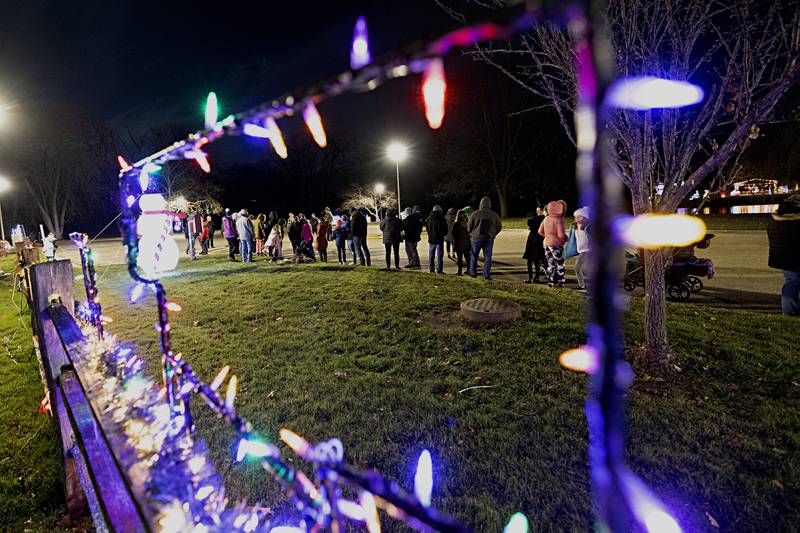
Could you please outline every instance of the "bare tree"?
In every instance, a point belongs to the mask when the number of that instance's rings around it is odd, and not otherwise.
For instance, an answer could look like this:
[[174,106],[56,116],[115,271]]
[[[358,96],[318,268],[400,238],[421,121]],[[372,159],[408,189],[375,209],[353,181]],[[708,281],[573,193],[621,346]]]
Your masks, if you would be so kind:
[[106,131],[99,125],[67,113],[62,115],[62,123],[29,139],[25,139],[13,145],[3,145],[2,149],[15,166],[15,179],[21,183],[40,220],[59,239],[63,237],[65,224],[69,216],[83,210],[94,209],[97,201],[103,200],[103,193],[107,192],[96,157],[99,146],[107,142],[107,138],[99,133]]
[[397,199],[395,194],[386,192],[380,193],[373,188],[358,186],[350,187],[342,196],[342,200],[341,207],[345,209],[365,209],[371,217],[378,220],[380,213],[385,209],[397,207]]
[[[707,89],[704,103],[691,108],[616,112],[607,125],[612,135],[614,166],[619,177],[630,190],[635,213],[674,213],[681,202],[702,186],[718,188],[729,185],[738,158],[758,136],[758,125],[770,120],[781,97],[800,80],[800,5],[790,0],[761,1],[757,0],[609,0],[607,15],[617,69],[621,76],[647,75],[680,80],[694,80]],[[470,52],[474,59],[493,65],[557,113],[568,139],[575,144],[573,119],[576,103],[575,59],[566,33],[552,26],[542,26],[525,33],[514,43],[476,47]],[[667,366],[672,360],[666,329],[665,272],[671,258],[671,250],[645,251],[645,332],[648,360]]]

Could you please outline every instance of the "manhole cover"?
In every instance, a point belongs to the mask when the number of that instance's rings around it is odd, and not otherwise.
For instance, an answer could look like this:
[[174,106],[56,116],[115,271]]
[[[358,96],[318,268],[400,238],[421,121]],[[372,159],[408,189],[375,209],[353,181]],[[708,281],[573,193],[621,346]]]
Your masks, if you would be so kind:
[[504,322],[516,319],[521,316],[521,309],[519,305],[513,302],[505,300],[489,298],[478,298],[462,302],[460,308],[462,316],[468,320],[473,322],[488,323],[497,323]]

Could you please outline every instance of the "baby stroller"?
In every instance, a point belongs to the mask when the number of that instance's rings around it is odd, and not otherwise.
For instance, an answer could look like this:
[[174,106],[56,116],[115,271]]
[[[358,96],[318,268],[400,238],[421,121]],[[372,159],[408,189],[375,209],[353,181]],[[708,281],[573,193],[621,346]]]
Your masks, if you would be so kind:
[[[676,249],[671,264],[667,269],[665,277],[667,292],[671,299],[681,301],[687,301],[692,294],[700,293],[704,286],[700,277],[713,278],[714,274],[713,262],[709,259],[698,259],[694,254],[694,248],[707,249],[715,234],[707,234],[704,239],[692,245]],[[623,286],[626,291],[631,292],[638,286],[644,286],[644,267],[642,259],[642,250],[635,253],[626,252],[626,273],[623,279]]]

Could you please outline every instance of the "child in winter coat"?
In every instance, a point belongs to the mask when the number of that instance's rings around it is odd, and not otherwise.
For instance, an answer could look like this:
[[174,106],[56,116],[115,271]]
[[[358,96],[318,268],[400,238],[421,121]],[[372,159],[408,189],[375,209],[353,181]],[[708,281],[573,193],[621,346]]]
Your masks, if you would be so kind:
[[283,221],[281,218],[272,228],[267,240],[267,245],[271,253],[271,260],[274,264],[282,255],[283,227]]
[[315,243],[316,248],[319,253],[321,262],[327,262],[328,235],[330,230],[330,224],[323,218],[318,222]]
[[567,236],[565,228],[564,217],[567,207],[566,202],[562,200],[548,202],[547,207],[547,215],[540,225],[538,232],[544,239],[545,254],[548,266],[547,270],[550,287],[564,288],[565,284],[564,247],[567,241]]
[[583,207],[574,212],[575,223],[571,228],[571,234],[575,240],[575,254],[577,254],[577,259],[574,267],[578,284],[578,291],[586,291],[586,283],[588,275],[588,267],[587,263],[590,246],[590,242],[591,224],[588,207]]
[[347,232],[344,226],[343,219],[336,220],[336,229],[333,230],[333,238],[337,248],[338,260],[340,264],[347,264],[346,247],[347,249]]
[[314,253],[313,241],[314,239],[313,235],[312,227],[309,220],[302,218],[301,239],[306,245],[308,251],[311,257],[316,260]]

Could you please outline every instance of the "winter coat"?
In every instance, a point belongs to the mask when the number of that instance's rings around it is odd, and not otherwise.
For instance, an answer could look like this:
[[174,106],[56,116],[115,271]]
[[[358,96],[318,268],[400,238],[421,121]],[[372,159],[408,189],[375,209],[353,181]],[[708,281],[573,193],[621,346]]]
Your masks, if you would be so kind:
[[198,212],[190,217],[190,220],[193,221],[193,226],[190,227],[193,229],[193,236],[195,237],[199,236],[202,232],[204,223],[205,222],[202,216]]
[[527,220],[529,232],[523,257],[525,259],[544,258],[543,236],[539,234],[538,230],[545,218],[545,215],[536,215]]
[[791,271],[800,271],[800,193],[792,193],[784,199],[776,213],[773,214],[768,226],[769,252],[768,265],[772,268]]
[[366,216],[360,212],[356,212],[351,218],[351,232],[353,237],[367,238],[367,230],[368,228]]
[[444,217],[446,221],[447,225],[447,232],[444,240],[447,242],[454,242],[453,230],[456,219],[456,214],[449,211]]
[[423,226],[422,216],[417,212],[412,212],[403,222],[403,228],[404,238],[406,242],[416,243],[421,240],[421,234]]
[[313,241],[313,234],[311,226],[307,220],[302,226],[301,231],[301,241]]
[[330,225],[328,221],[323,219],[318,223],[315,245],[316,249],[322,251],[327,251],[328,243],[328,233],[330,229]]
[[228,238],[236,238],[237,236],[236,228],[233,219],[229,216],[224,216],[222,220],[223,233],[223,237]]
[[302,229],[300,221],[295,220],[294,222],[289,223],[288,228],[288,236],[291,241],[295,242],[301,240],[302,233]]
[[457,222],[453,224],[452,233],[455,252],[468,253],[471,249],[471,242],[470,235],[467,228]]
[[487,197],[483,197],[480,202],[478,211],[473,212],[468,221],[468,228],[472,240],[493,239],[499,234],[502,228],[502,223],[498,214],[491,210],[491,200]]
[[382,242],[385,244],[394,244],[402,241],[402,235],[403,221],[400,220],[396,213],[391,212],[381,221],[380,226],[382,233]]
[[437,210],[433,210],[426,221],[426,228],[428,236],[428,240],[429,244],[443,244],[447,231],[447,222],[441,212]]
[[263,214],[258,216],[254,222],[255,235],[255,239],[260,240],[266,238],[267,234],[266,222],[266,218]]
[[544,246],[551,247],[563,247],[567,241],[564,218],[564,210],[563,206],[560,202],[552,201],[547,204],[548,214],[542,222],[538,230],[538,234],[544,238],[543,242]]
[[240,240],[245,241],[253,241],[255,234],[253,223],[247,216],[240,216],[236,222],[236,230]]
[[276,223],[272,228],[267,239],[266,244],[269,247],[273,247],[278,245],[282,241],[283,237],[282,232],[280,226]]
[[340,227],[333,230],[333,237],[336,243],[336,247],[345,247],[348,236],[348,232],[344,227]]

